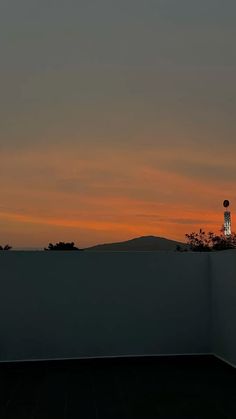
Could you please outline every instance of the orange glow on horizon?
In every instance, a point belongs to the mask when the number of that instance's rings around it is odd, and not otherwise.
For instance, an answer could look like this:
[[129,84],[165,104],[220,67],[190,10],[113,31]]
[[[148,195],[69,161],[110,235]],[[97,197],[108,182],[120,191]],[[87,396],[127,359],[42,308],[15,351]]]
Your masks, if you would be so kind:
[[[45,152],[40,151],[2,155],[0,163],[3,171],[8,167],[7,176],[0,178],[2,195],[0,210],[0,221],[2,225],[2,242],[10,242],[13,246],[43,246],[54,240],[68,240],[77,242],[82,247],[109,241],[119,241],[143,235],[156,235],[185,242],[185,234],[203,228],[208,231],[219,232],[223,222],[223,209],[220,204],[224,198],[234,196],[234,182],[212,176],[207,179],[203,178],[200,171],[198,176],[182,169],[178,155],[165,149],[153,153],[140,151],[133,154],[131,150],[125,153],[121,150],[112,151],[108,149],[90,150],[80,149],[70,152],[58,149],[56,153],[50,149]],[[197,153],[186,152],[188,163],[192,162],[193,167],[200,165],[200,157]],[[221,170],[222,160],[216,162]],[[224,197],[220,195],[223,189],[225,192]],[[203,165],[208,164],[203,160]]]

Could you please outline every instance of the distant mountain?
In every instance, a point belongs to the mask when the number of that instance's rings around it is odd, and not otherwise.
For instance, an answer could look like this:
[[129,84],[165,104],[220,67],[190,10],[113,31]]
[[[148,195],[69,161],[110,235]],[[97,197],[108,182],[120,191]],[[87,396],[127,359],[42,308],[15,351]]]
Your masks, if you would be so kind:
[[173,251],[176,250],[176,246],[181,246],[182,249],[187,249],[187,244],[179,242],[160,237],[152,236],[143,236],[126,241],[122,242],[102,244],[98,245],[85,249],[87,251],[164,251],[169,250]]

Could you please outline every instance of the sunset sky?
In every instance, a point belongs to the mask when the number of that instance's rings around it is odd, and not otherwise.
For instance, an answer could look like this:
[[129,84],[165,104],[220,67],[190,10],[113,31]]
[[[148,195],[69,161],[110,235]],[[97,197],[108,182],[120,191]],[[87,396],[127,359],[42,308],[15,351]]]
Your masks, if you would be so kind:
[[231,200],[233,227],[236,208],[236,25],[236,0],[1,0],[0,5],[0,216],[0,244],[10,243],[14,248],[43,247],[50,242],[71,241],[82,247],[104,242],[119,241],[142,235],[155,235],[185,241],[185,234],[203,228],[218,232],[223,222],[223,199]]

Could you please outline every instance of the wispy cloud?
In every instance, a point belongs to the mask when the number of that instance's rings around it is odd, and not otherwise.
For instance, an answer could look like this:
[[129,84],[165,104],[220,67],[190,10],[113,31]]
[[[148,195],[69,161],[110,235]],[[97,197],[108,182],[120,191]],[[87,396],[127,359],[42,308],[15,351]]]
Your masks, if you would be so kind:
[[[136,235],[153,234],[171,237],[183,240],[185,233],[201,227],[207,227],[212,230],[218,230],[222,223],[221,201],[226,195],[235,200],[234,181],[228,182],[219,176],[203,176],[204,170],[206,175],[211,168],[207,166],[205,159],[201,160],[197,153],[186,153],[186,158],[179,158],[172,150],[169,154],[167,149],[150,152],[141,151],[134,153],[130,150],[112,150],[107,148],[90,150],[84,148],[71,151],[60,149],[56,151],[49,148],[44,151],[1,154],[1,172],[0,184],[2,192],[2,205],[0,209],[0,218],[7,226],[14,222],[22,232],[27,223],[33,231],[40,226],[75,231],[100,232],[100,242],[106,234],[114,240],[122,234],[124,238]],[[224,165],[220,159],[212,164],[214,171],[223,170]],[[228,175],[233,173],[233,158],[229,157]],[[50,238],[45,233],[45,241]]]

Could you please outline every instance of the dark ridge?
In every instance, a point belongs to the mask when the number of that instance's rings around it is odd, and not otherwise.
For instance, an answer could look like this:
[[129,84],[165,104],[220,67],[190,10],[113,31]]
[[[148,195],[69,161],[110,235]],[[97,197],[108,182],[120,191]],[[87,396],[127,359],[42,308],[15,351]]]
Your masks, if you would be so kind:
[[134,238],[126,241],[113,243],[109,243],[101,244],[84,249],[90,251],[164,251],[169,250],[173,251],[176,250],[176,247],[179,246],[183,249],[187,249],[187,244],[179,242],[161,237],[151,236],[141,236],[143,237]]

